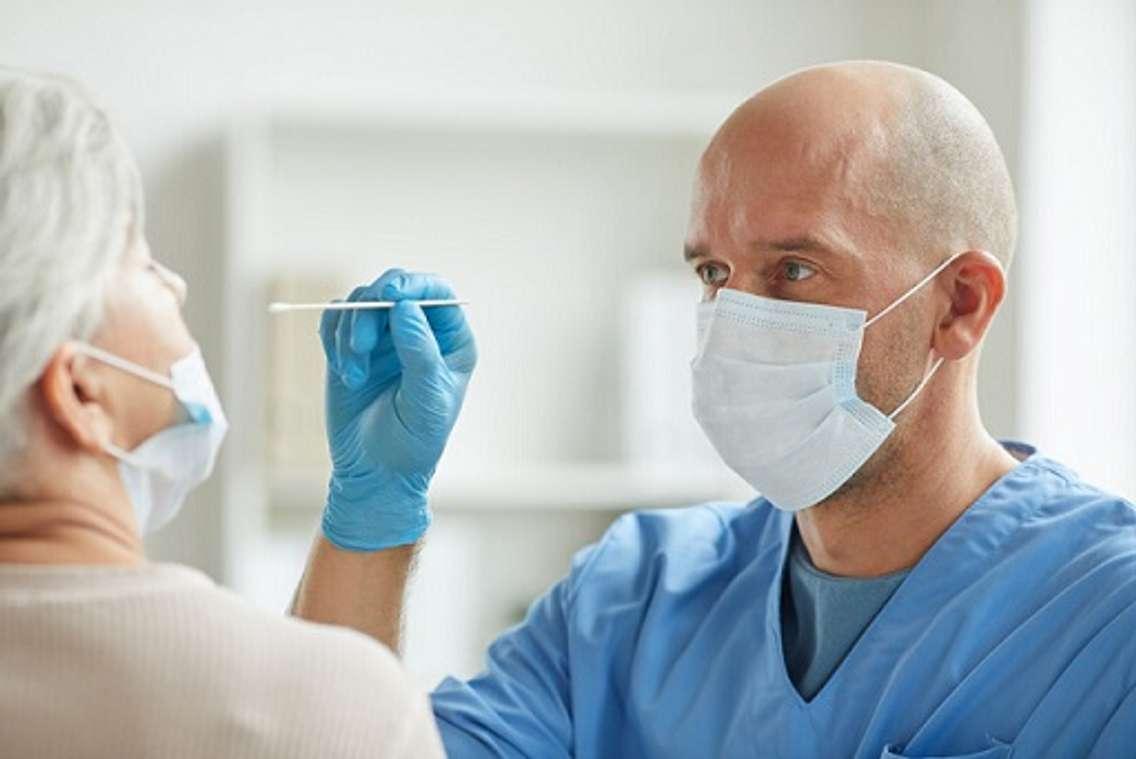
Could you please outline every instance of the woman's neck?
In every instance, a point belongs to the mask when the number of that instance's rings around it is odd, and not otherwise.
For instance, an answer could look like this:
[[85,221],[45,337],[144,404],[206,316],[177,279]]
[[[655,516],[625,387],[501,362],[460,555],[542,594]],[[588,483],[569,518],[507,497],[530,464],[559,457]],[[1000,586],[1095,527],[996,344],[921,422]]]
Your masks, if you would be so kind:
[[112,511],[100,509],[77,501],[62,500],[24,500],[0,502],[0,564],[91,564],[133,566],[145,562],[142,545],[132,521]]

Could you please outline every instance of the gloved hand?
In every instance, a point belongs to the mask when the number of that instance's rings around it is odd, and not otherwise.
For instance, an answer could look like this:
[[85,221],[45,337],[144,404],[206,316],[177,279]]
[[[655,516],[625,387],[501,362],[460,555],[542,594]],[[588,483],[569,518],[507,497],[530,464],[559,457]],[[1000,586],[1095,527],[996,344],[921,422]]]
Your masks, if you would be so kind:
[[460,410],[477,356],[475,342],[461,306],[420,308],[413,300],[455,298],[452,288],[437,277],[391,269],[369,286],[354,289],[348,301],[391,300],[400,302],[390,310],[324,311],[319,330],[327,360],[326,391],[326,423],[333,470],[322,525],[325,536],[335,545],[349,550],[370,551],[417,542],[431,521],[426,490]]

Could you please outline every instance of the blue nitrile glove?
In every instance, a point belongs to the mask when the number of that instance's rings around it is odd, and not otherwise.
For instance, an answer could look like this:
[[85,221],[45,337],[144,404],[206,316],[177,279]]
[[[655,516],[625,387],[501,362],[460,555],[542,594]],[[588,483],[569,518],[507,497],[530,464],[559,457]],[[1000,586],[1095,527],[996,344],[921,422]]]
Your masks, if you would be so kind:
[[413,300],[455,298],[450,286],[435,276],[390,269],[369,286],[354,289],[348,300],[400,300],[391,310],[324,311],[319,330],[327,359],[326,422],[333,469],[322,524],[324,534],[333,544],[349,550],[370,551],[416,542],[431,523],[426,490],[461,407],[465,391],[476,362],[475,340],[460,306],[420,308]]

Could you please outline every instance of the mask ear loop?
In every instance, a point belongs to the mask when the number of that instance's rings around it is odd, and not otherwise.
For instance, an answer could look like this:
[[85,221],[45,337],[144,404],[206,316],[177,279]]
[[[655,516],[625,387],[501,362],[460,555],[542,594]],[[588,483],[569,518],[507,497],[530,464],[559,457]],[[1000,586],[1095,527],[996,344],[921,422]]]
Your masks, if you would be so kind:
[[867,321],[865,323],[863,328],[866,329],[874,323],[889,313],[907,300],[932,280],[958,258],[966,253],[966,250],[953,255],[944,261],[910,289],[893,302]]
[[922,380],[912,393],[888,416],[888,420],[894,420],[904,409],[908,407],[923,390],[945,361],[941,356],[935,362],[930,371],[926,374]]
[[114,354],[92,345],[85,343],[78,343],[74,346],[78,352],[86,355],[96,360],[171,390],[175,389],[173,383],[169,378],[140,365],[122,358]]
[[130,464],[140,469],[146,468],[141,461],[131,453],[109,441],[103,445],[104,451],[120,461]]
[[[958,258],[967,251],[961,251],[949,257],[901,296],[870,319],[866,321],[863,328],[867,328],[899,306],[932,280]],[[911,394],[888,416],[888,420],[893,420],[914,401],[927,385],[942,365],[945,359],[940,356],[935,362],[931,369],[923,378]]]
[[[86,355],[91,358],[168,389],[175,392],[175,386],[170,379],[145,367],[125,359],[88,343],[76,343],[76,352]],[[109,441],[102,446],[106,452],[116,459],[142,468],[142,464],[129,452]]]

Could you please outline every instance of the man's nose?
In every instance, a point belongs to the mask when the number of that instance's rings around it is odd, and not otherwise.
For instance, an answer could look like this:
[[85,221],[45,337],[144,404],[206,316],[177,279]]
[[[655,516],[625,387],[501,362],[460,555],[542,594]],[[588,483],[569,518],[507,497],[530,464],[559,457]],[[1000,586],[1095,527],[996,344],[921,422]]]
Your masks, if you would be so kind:
[[723,285],[723,287],[755,295],[769,297],[767,290],[767,284],[761,276],[753,272],[742,271],[734,269]]

